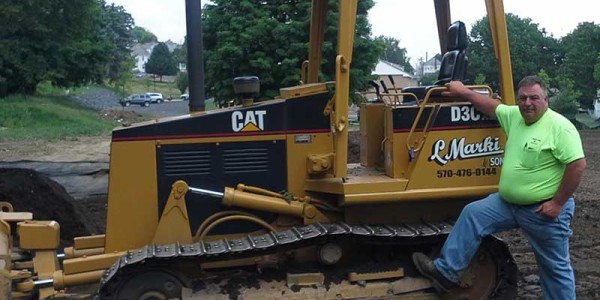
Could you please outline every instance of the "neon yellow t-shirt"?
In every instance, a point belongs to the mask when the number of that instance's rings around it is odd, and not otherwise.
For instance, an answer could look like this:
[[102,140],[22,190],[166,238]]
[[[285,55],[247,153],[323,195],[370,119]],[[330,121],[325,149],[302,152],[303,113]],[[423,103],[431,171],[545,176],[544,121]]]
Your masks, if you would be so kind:
[[572,123],[561,115],[549,109],[543,115],[539,120],[530,125],[526,125],[519,111],[518,106],[509,106],[502,104],[496,108],[495,113],[500,124],[507,137],[503,163],[499,184],[499,194],[507,202],[522,205],[528,205],[552,198],[559,188],[566,165],[584,156],[581,140],[578,132]]

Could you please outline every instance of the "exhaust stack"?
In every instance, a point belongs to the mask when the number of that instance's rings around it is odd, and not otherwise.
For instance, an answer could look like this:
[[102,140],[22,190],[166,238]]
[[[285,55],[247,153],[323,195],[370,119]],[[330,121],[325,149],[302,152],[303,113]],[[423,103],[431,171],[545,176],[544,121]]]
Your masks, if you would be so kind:
[[189,98],[189,112],[205,111],[204,79],[203,50],[202,30],[201,7],[201,0],[186,0],[186,12],[187,66],[188,76]]

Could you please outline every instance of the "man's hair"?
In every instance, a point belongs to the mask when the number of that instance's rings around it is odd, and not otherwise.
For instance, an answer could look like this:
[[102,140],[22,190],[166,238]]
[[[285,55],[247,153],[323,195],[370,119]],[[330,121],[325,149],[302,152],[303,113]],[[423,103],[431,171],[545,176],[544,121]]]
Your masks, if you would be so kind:
[[532,75],[531,76],[527,76],[522,79],[519,83],[518,85],[518,89],[520,89],[523,87],[528,87],[533,86],[537,84],[541,87],[544,93],[544,97],[548,95],[548,93],[545,81],[538,76]]

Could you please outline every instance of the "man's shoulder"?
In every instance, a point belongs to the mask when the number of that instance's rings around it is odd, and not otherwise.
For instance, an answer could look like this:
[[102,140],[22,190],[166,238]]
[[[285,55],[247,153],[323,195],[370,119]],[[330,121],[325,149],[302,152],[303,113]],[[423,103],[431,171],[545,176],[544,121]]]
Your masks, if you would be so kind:
[[550,109],[547,110],[548,117],[545,119],[544,126],[540,127],[540,130],[544,130],[550,135],[554,137],[552,139],[555,143],[561,141],[563,142],[559,142],[561,147],[568,147],[577,145],[575,144],[581,145],[581,140],[578,131],[576,127],[571,121],[561,114]]
[[519,109],[517,105],[509,105],[501,103],[496,107],[495,112],[497,116],[508,116],[512,114],[519,114]]
[[521,118],[519,107],[515,105],[499,104],[496,108],[495,112],[497,120],[500,122],[501,127],[507,129],[508,127],[516,125]]
[[547,112],[548,114],[548,121],[550,122],[551,126],[555,128],[567,129],[574,129],[576,130],[575,126],[571,121],[561,114],[552,110],[552,109],[548,108]]

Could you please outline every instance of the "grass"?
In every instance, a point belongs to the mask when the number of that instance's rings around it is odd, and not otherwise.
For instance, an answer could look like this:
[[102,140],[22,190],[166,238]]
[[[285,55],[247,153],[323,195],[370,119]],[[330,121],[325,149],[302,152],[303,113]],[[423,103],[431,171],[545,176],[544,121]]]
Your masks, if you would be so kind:
[[71,101],[65,96],[60,95],[28,96],[14,95],[0,100],[0,141],[9,140],[38,139],[53,140],[81,136],[90,136],[107,134],[118,124],[100,119],[95,111],[81,106]]
[[86,92],[91,88],[97,88],[94,86],[89,86],[75,87],[67,89],[54,86],[49,82],[45,81],[38,84],[36,90],[36,94],[44,97],[59,96],[74,96],[82,94]]
[[[97,87],[93,86],[65,89],[55,87],[48,83],[40,83],[37,88],[37,96],[14,95],[4,98],[0,98],[0,141],[36,139],[53,140],[71,138],[79,136],[93,136],[107,134],[119,124],[101,119],[94,110],[82,106],[70,100],[69,97],[87,92],[91,89],[98,88],[108,88],[119,94],[129,95],[138,93],[155,92],[162,93],[165,98],[180,98],[180,92],[176,89],[172,78],[163,76],[163,82],[149,78],[134,78],[127,85],[124,91],[108,86]],[[213,101],[206,101],[206,110],[216,109]]]

